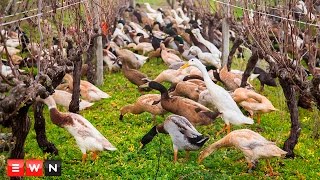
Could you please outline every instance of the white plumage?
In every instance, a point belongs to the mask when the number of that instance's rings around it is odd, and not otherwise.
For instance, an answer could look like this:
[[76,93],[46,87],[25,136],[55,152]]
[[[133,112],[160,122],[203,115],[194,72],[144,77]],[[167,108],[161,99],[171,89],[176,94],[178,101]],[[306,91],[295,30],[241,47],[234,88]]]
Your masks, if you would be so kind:
[[221,115],[226,124],[230,129],[230,123],[235,125],[248,124],[252,124],[254,123],[252,119],[243,115],[239,108],[231,96],[225,89],[220,86],[215,84],[210,78],[208,74],[204,65],[197,59],[192,59],[188,61],[188,63],[182,68],[184,68],[190,65],[190,66],[194,66],[196,67],[202,72],[204,80],[205,83],[207,88],[211,95],[211,98],[212,102],[218,110],[218,111],[223,114]]

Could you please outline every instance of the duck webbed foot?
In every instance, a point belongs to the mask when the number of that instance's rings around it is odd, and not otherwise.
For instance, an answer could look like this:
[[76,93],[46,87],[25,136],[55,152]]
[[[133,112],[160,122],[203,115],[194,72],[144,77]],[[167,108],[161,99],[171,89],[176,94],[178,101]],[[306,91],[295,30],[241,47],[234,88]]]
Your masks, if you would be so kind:
[[268,175],[271,176],[278,176],[279,174],[274,172],[272,167],[270,163],[270,160],[269,159],[265,160],[267,161],[267,163],[269,171]]

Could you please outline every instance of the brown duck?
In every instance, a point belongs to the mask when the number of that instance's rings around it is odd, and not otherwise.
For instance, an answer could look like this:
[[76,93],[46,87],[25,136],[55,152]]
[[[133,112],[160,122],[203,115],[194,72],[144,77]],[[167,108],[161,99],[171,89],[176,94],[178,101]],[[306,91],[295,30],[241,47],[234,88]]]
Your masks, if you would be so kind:
[[[142,87],[149,87],[156,90],[160,91],[161,95],[161,105],[165,110],[178,115],[183,116],[189,120],[193,125],[207,125],[213,122],[218,115],[219,117],[220,113],[218,112],[213,112],[204,106],[192,100],[185,98],[177,96],[170,97],[166,88],[161,84],[154,81],[149,81],[151,82],[144,84],[146,85],[142,85]],[[155,104],[160,102],[158,102],[156,100]]]

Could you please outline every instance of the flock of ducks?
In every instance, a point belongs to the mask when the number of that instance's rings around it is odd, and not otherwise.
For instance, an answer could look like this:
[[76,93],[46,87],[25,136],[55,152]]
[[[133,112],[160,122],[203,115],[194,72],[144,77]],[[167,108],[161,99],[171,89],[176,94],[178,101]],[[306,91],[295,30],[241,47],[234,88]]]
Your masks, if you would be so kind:
[[[200,149],[210,139],[197,131],[196,126],[212,124],[220,116],[226,125],[218,134],[228,131],[226,136],[209,146],[201,152],[198,160],[200,162],[218,148],[232,146],[242,151],[248,163],[249,170],[254,168],[259,158],[267,158],[283,156],[286,152],[277,147],[274,143],[267,140],[259,134],[249,129],[232,130],[231,125],[254,124],[253,115],[258,114],[257,122],[260,123],[260,114],[268,113],[276,110],[270,101],[264,96],[254,91],[249,82],[247,88],[240,88],[241,78],[243,72],[231,71],[221,64],[221,52],[217,46],[203,37],[201,33],[201,22],[193,17],[188,17],[182,8],[167,10],[160,9],[155,10],[149,4],[145,3],[146,11],[138,3],[136,8],[129,7],[123,15],[123,19],[119,20],[109,42],[104,50],[104,60],[110,71],[121,71],[128,81],[137,86],[137,90],[142,94],[135,103],[126,105],[120,109],[120,120],[128,113],[137,114],[148,112],[153,116],[154,123],[157,115],[164,117],[167,113],[173,113],[160,124],[154,126],[141,140],[143,147],[150,143],[157,133],[164,133],[169,134],[172,140],[174,152],[174,163],[178,160],[178,150],[194,151]],[[80,115],[68,112],[59,112],[56,104],[68,107],[71,100],[73,85],[73,80],[71,74],[66,74],[63,83],[58,86],[54,94],[45,99],[36,98],[48,106],[52,122],[58,126],[66,129],[75,139],[83,155],[82,159],[84,163],[88,152],[94,152],[93,159],[97,157],[99,151],[108,150],[113,151],[117,149],[86,119]],[[81,80],[80,87],[81,100],[80,105],[80,110],[90,107],[94,102],[110,96],[85,80]],[[160,57],[169,68],[162,72],[153,80],[138,70],[152,57]],[[259,78],[262,92],[264,85],[277,86],[275,80],[261,68],[255,67],[254,76]],[[168,81],[172,86],[168,89],[160,83]],[[243,114],[240,107],[249,112],[250,118]],[[156,89],[161,94],[144,94]],[[273,172],[268,160],[271,176]],[[217,85],[219,80],[224,86]],[[6,43],[15,43],[14,39],[8,42]]]

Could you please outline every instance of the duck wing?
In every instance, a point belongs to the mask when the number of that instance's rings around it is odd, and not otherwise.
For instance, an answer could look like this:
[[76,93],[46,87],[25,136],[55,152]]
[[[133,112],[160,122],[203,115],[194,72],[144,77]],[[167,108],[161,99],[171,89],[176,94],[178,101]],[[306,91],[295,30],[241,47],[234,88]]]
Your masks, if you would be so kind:
[[185,117],[176,115],[172,115],[168,118],[178,127],[178,130],[187,138],[190,143],[198,146],[202,146],[209,138],[204,136],[195,129],[195,128]]
[[[99,132],[87,119],[86,119],[82,116],[78,114],[72,113],[70,113],[70,117],[71,116],[73,120],[73,123],[72,128],[73,126],[75,130],[77,130],[75,135],[81,135],[86,137],[90,137],[94,138],[103,145],[104,149],[113,151],[117,149]],[[74,135],[71,131],[70,133]],[[69,128],[70,130],[70,127]]]

